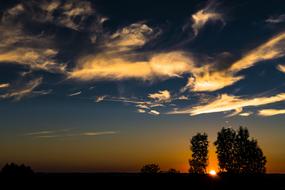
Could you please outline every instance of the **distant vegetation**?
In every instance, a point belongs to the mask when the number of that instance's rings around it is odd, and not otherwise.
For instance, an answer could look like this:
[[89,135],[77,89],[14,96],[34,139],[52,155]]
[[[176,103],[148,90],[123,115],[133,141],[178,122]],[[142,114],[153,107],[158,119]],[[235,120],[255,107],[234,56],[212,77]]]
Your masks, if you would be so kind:
[[7,164],[2,168],[1,173],[2,175],[7,176],[30,176],[34,174],[33,169],[32,171],[31,167],[23,165],[24,164],[20,165],[19,165],[12,163],[11,164]]
[[153,174],[160,173],[160,168],[158,164],[146,164],[148,165],[144,165],[141,169],[141,173],[149,174]]

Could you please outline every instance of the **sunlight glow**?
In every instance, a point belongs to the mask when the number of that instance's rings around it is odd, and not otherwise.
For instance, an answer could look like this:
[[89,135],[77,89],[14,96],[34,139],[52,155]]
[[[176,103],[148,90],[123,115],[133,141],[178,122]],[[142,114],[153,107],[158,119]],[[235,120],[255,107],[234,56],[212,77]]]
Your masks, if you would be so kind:
[[214,176],[218,175],[217,174],[215,170],[210,170],[209,173],[209,175]]

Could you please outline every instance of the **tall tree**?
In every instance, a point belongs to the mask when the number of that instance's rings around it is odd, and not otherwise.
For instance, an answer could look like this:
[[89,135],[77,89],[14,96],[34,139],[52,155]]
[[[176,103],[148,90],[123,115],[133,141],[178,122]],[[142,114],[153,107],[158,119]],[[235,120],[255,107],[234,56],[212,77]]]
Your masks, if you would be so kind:
[[190,167],[189,171],[190,173],[201,174],[205,174],[206,172],[206,168],[208,164],[208,137],[206,133],[198,133],[194,136],[193,136],[190,142],[191,144],[192,157],[189,161]]
[[236,174],[253,174],[264,173],[265,169],[266,159],[261,149],[258,145],[256,139],[250,139],[249,130],[246,128],[241,127],[236,131],[230,128],[223,128],[218,134],[217,140],[214,144],[216,145],[217,150],[216,152],[218,156],[219,165],[221,172],[226,172]]
[[237,155],[237,161],[239,168],[239,173],[245,174],[264,173],[265,173],[266,158],[263,154],[262,150],[261,149],[258,145],[257,140],[248,138],[250,137],[249,132],[247,128],[240,127],[237,133],[236,143]]
[[230,128],[222,128],[220,132],[218,132],[217,140],[213,143],[216,147],[216,151],[219,163],[220,171],[222,172],[237,173],[238,168],[237,164],[236,155],[236,150],[235,146],[236,140],[236,132],[234,129]]

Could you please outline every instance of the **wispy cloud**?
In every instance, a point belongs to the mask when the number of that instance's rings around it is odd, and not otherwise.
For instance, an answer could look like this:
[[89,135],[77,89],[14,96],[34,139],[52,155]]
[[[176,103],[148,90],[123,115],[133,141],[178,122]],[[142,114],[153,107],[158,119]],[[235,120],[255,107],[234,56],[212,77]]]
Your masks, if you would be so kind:
[[7,88],[11,85],[8,83],[0,83],[0,89],[3,88]]
[[80,134],[83,136],[96,136],[109,135],[113,135],[119,133],[116,131],[101,131],[99,132],[85,132]]
[[175,110],[169,113],[172,114],[185,114],[196,115],[210,113],[222,112],[235,111],[236,114],[240,113],[244,107],[254,107],[269,104],[278,102],[283,101],[285,100],[285,93],[281,93],[276,95],[267,97],[247,98],[243,98],[226,94],[223,94],[206,104],[201,105],[188,108],[185,109]]
[[262,61],[270,60],[282,57],[285,55],[284,46],[285,48],[285,33],[283,32],[273,37],[264,43],[252,50],[247,53],[238,60],[234,62],[226,69],[218,70],[216,68],[220,63],[214,64],[209,64],[205,65],[201,68],[197,68],[192,70],[193,76],[189,77],[187,85],[182,90],[190,89],[197,92],[202,91],[215,91],[231,85],[244,78],[244,76],[237,76],[237,73],[242,70],[249,68]]
[[193,22],[192,26],[194,33],[195,36],[197,36],[200,30],[209,22],[213,22],[220,21],[224,23],[224,21],[221,13],[216,12],[214,8],[214,4],[215,3],[211,2],[205,8],[198,11],[194,14],[192,16],[192,20]]
[[258,113],[258,115],[263,116],[271,116],[285,114],[285,109],[262,109],[264,110],[259,110]]
[[71,97],[73,96],[77,96],[83,93],[80,91],[76,92],[73,93],[67,95]]
[[108,96],[100,96],[96,97],[95,103],[96,101],[97,103],[102,101]]
[[285,65],[278,65],[277,68],[278,70],[285,73]]
[[176,99],[181,100],[188,100],[190,98],[184,95],[182,95],[180,96]]
[[[68,129],[49,130],[48,130],[32,132],[23,134],[23,136],[29,136],[37,138],[56,138],[71,137],[90,136],[98,136],[109,135],[113,135],[119,133],[118,131],[88,131],[86,132],[74,131],[70,128]],[[70,133],[71,132],[73,133]]]
[[10,89],[7,93],[3,94],[0,94],[0,99],[3,99],[12,98],[17,101],[31,94],[35,88],[39,86],[42,82],[42,78],[40,77],[41,78],[37,78],[30,81],[26,84],[20,87],[18,87],[14,89]]
[[109,55],[103,54],[95,56],[88,56],[80,59],[78,66],[75,70],[70,73],[70,77],[82,80],[98,80],[102,79],[113,80],[118,80],[136,78],[146,80],[151,80],[157,78],[162,78],[180,77],[182,74],[190,72],[190,66],[193,62],[189,57],[185,56],[183,52],[171,52],[167,53],[162,53],[156,54],[150,57],[148,61],[132,61],[131,57],[127,56],[113,55]]
[[285,14],[280,14],[282,15],[275,16],[271,16],[265,20],[265,22],[273,24],[277,24],[280,23],[285,22]]
[[104,45],[109,51],[113,51],[118,52],[130,50],[145,45],[152,37],[153,39],[153,29],[151,28],[147,25],[143,23],[135,23],[128,26],[118,30],[118,31],[111,35],[108,41]]
[[57,63],[55,58],[58,52],[54,47],[51,37],[40,34],[36,35],[31,35],[27,33],[21,23],[14,23],[13,18],[6,18],[1,20],[0,21],[0,34],[1,32],[0,41],[0,63],[9,63],[25,65],[26,66],[33,70],[44,70],[49,72],[53,72],[64,73],[66,65]]
[[285,33],[280,33],[269,40],[263,44],[252,50],[244,56],[239,60],[233,63],[230,68],[230,71],[235,73],[241,70],[248,68],[261,61],[262,61],[279,58],[285,55],[284,46],[285,48]]
[[40,135],[45,135],[54,133],[56,131],[46,130],[45,131],[41,131],[26,133],[22,135],[27,136],[34,136],[37,135],[35,136]]
[[240,113],[239,116],[247,117],[253,114],[252,112],[242,112],[244,113]]
[[160,115],[160,112],[159,112],[155,110],[150,110],[148,113],[152,115]]
[[152,93],[148,95],[149,98],[159,102],[166,102],[171,100],[171,95],[169,91],[167,90],[161,90],[156,93]]
[[143,109],[138,109],[136,110],[140,113],[145,113],[147,111]]

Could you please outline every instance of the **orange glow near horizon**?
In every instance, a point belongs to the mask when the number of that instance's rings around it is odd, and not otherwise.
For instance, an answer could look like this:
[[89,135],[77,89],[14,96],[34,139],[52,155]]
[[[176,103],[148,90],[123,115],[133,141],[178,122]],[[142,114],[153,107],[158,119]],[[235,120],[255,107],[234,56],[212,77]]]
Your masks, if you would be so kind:
[[214,176],[218,175],[217,174],[215,170],[210,170],[209,173],[209,175]]

